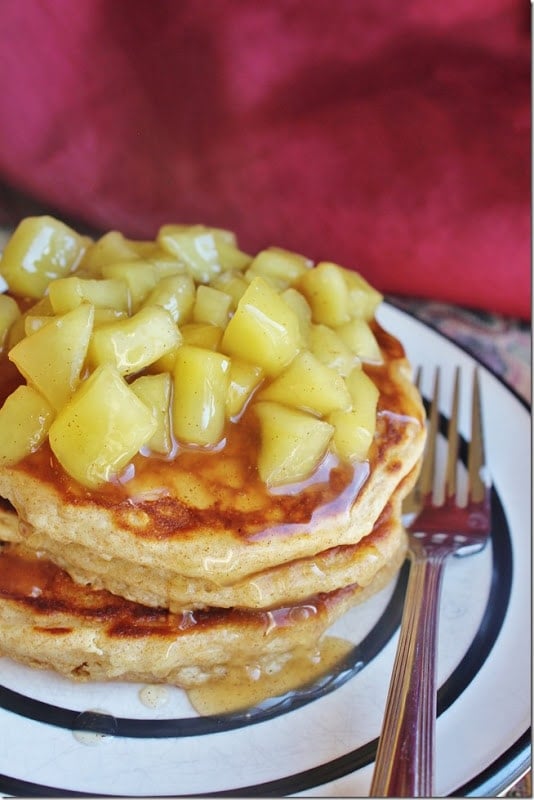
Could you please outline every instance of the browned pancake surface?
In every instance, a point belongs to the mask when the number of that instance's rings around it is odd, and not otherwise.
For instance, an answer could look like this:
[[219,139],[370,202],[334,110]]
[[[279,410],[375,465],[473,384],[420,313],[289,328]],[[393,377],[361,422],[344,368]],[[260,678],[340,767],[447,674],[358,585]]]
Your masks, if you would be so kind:
[[249,664],[264,669],[278,669],[296,652],[311,651],[329,626],[352,606],[384,586],[392,577],[404,558],[405,542],[401,536],[387,564],[381,567],[367,586],[353,584],[331,592],[316,594],[301,602],[270,610],[223,609],[215,608],[178,613],[142,606],[110,593],[74,583],[67,574],[50,561],[20,545],[9,543],[0,546],[0,653],[35,667],[49,668],[76,679],[149,681],[174,683],[186,689],[223,676],[227,670]]

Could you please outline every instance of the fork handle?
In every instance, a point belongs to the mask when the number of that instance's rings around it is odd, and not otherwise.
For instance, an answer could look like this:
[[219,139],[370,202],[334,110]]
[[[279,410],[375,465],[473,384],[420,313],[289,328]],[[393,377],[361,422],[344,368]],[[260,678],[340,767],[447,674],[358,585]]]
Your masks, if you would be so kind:
[[379,742],[370,796],[431,797],[434,791],[434,741],[436,714],[436,647],[441,581],[446,554],[430,553],[413,552],[398,644],[386,706],[386,710]]

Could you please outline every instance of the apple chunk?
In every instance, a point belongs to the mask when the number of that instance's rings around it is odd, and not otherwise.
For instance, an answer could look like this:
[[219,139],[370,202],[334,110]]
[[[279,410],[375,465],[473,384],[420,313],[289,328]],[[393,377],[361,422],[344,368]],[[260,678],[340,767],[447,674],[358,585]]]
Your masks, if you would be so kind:
[[205,283],[212,282],[215,276],[222,271],[236,269],[240,270],[246,268],[252,260],[251,256],[239,250],[236,244],[235,236],[230,232],[222,229],[212,228],[201,225],[171,225],[162,225],[158,232],[157,239],[158,243],[163,250],[171,254],[187,265],[190,272],[198,283]]
[[38,299],[44,295],[46,289],[51,281],[66,275],[76,268],[89,244],[89,239],[80,235],[63,223],[50,216],[26,217],[21,221],[5,246],[0,266],[0,272],[8,284],[10,291],[16,295]]
[[369,376],[362,369],[355,369],[348,377],[346,381],[353,403],[352,410],[347,411],[335,410],[329,415],[328,420],[334,427],[333,445],[336,452],[342,459],[351,461],[358,460],[364,460],[368,455],[376,427],[377,406],[379,397],[379,390]]
[[350,318],[349,307],[349,295],[344,275],[345,269],[331,262],[321,262],[314,268],[309,270],[303,274],[296,288],[302,292],[308,301],[312,310],[313,321],[317,323],[335,327],[348,322]]
[[207,323],[193,323],[185,323],[180,329],[183,339],[184,344],[195,346],[209,350],[218,351],[224,330],[218,326]]
[[130,388],[145,404],[151,412],[156,422],[157,427],[147,446],[151,451],[166,455],[171,452],[173,445],[170,421],[170,403],[172,387],[172,379],[169,373],[163,372],[158,374],[142,376],[138,378],[130,384]]
[[223,292],[232,298],[231,308],[232,312],[236,307],[240,299],[248,287],[248,283],[244,278],[242,273],[236,270],[227,270],[222,272],[211,281],[211,286]]
[[345,269],[344,272],[349,298],[349,310],[351,317],[364,319],[369,322],[373,317],[378,306],[383,301],[383,296],[373,287],[357,272]]
[[195,286],[192,276],[185,274],[167,275],[160,279],[144,301],[143,306],[159,306],[167,310],[176,324],[182,325],[191,318],[195,300]]
[[309,351],[302,351],[295,358],[288,367],[267,386],[261,392],[257,400],[268,400],[310,411],[320,415],[324,415],[337,408],[348,409],[351,405],[351,398],[343,378],[334,370],[322,363]]
[[258,276],[265,278],[270,284],[283,290],[296,283],[299,278],[312,266],[312,262],[302,255],[276,247],[270,247],[257,254],[245,274],[248,279]]
[[368,323],[362,319],[354,319],[349,322],[339,327],[336,332],[339,337],[352,352],[362,361],[370,363],[379,364],[383,362],[382,354],[377,340]]
[[95,488],[120,474],[140,448],[147,444],[156,431],[157,424],[149,408],[140,400],[113,366],[106,364],[96,369],[86,381],[82,383],[67,405],[60,411],[50,427],[49,434],[50,447],[61,465],[69,475],[85,486]]
[[376,412],[377,405],[379,397],[379,391],[376,385],[370,377],[361,369],[355,368],[346,379],[346,384],[353,402],[353,408],[360,406],[366,407],[373,410],[373,417]]
[[310,337],[312,322],[312,314],[311,309],[305,297],[293,287],[289,287],[281,293],[281,297],[286,303],[296,314],[301,334],[301,340],[303,345],[307,345]]
[[263,377],[262,369],[254,365],[232,360],[230,367],[230,379],[226,401],[226,414],[229,419],[235,421],[244,409],[256,388],[260,383]]
[[253,406],[260,422],[261,436],[261,444],[258,459],[258,468],[261,479],[269,486],[276,486],[297,482],[310,476],[319,465],[325,454],[334,431],[333,426],[305,412],[268,401],[259,401]]
[[124,280],[114,279],[85,279],[74,275],[52,281],[49,287],[48,293],[54,314],[63,314],[75,308],[84,302],[90,303],[98,308],[111,308],[125,312],[129,311],[130,299],[128,285]]
[[140,310],[133,316],[101,327],[94,331],[89,348],[89,361],[95,365],[109,363],[115,366],[122,375],[131,375],[142,370],[176,348],[181,342],[181,335],[170,314],[163,308],[156,306],[148,306]]
[[38,391],[27,385],[21,385],[9,396],[0,410],[0,465],[10,465],[16,463],[29,454],[36,451],[45,439],[54,416],[54,411],[48,402]]
[[[102,266],[102,273],[103,277],[109,280],[119,280],[124,281],[127,285],[129,290],[131,309],[133,312],[137,311],[149,292],[153,290],[157,282],[156,268],[147,260],[139,260],[127,261]],[[118,307],[113,302],[113,307]]]
[[205,229],[200,226],[193,226],[185,229],[181,226],[165,225],[158,230],[157,240],[162,249],[176,257],[185,264],[196,281],[200,283],[209,283],[213,276],[221,271],[220,259],[214,235],[212,231]]
[[197,286],[195,302],[193,310],[193,321],[197,323],[209,323],[224,328],[228,320],[232,302],[232,296],[210,286],[202,285]]
[[92,305],[85,303],[64,315],[51,318],[49,322],[30,335],[20,340],[9,352],[8,356],[28,382],[40,391],[57,411],[65,404],[77,387],[84,364],[93,327],[94,309]]
[[334,450],[340,458],[346,461],[361,461],[366,459],[373,439],[374,427],[362,423],[368,421],[361,419],[362,415],[358,412],[336,410],[329,415],[328,420],[334,427],[333,444]]
[[91,243],[86,252],[80,264],[79,269],[85,273],[97,276],[102,275],[102,267],[109,264],[136,259],[139,255],[133,243],[129,241],[119,231],[109,231],[96,241]]
[[292,360],[299,350],[301,338],[298,319],[295,313],[272,287],[261,276],[253,279],[248,288],[240,299],[234,315],[226,327],[221,346],[223,352],[244,361],[258,365],[269,375],[276,375]]
[[324,364],[330,367],[344,377],[348,375],[354,367],[359,365],[359,359],[343,340],[339,336],[336,332],[327,326],[318,324],[315,324],[310,327],[309,339],[311,352]]
[[203,446],[212,446],[218,444],[223,437],[225,421],[226,398],[229,384],[230,360],[219,353],[190,345],[184,345],[177,350],[174,372],[173,423],[174,436],[181,442]]

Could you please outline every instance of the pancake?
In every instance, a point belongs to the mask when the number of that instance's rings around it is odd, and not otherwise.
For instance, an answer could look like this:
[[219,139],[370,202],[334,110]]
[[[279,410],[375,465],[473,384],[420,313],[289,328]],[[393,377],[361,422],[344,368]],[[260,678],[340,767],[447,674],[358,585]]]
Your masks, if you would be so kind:
[[251,667],[264,671],[278,669],[297,653],[313,653],[325,631],[350,608],[385,586],[399,569],[406,552],[404,535],[399,536],[399,521],[389,517],[382,522],[380,535],[393,537],[397,544],[386,564],[381,567],[366,587],[356,583],[330,592],[316,594],[300,602],[267,611],[211,608],[177,613],[136,604],[108,592],[76,584],[67,574],[46,558],[18,544],[4,543],[0,549],[0,654],[36,668],[51,669],[75,680],[116,680],[173,684],[188,689],[222,677],[231,669]]
[[[306,558],[299,559],[252,574],[229,585],[222,586],[208,580],[182,576],[168,570],[155,571],[142,565],[133,564],[123,559],[105,560],[81,545],[69,545],[67,559],[54,540],[44,534],[29,530],[24,522],[20,524],[14,511],[0,519],[0,540],[23,543],[29,548],[38,551],[66,570],[76,582],[90,585],[94,588],[106,588],[113,593],[149,606],[170,608],[171,612],[209,607],[268,608],[299,601],[313,594],[331,591],[356,582],[362,587],[370,583],[376,573],[394,554],[402,537],[401,516],[401,498],[414,481],[417,474],[414,470],[396,491],[379,518],[372,531],[357,544],[336,546]],[[385,524],[393,517],[394,525]]]
[[[225,447],[217,452],[184,451],[174,460],[134,457],[135,474],[122,484],[107,485],[97,492],[81,486],[66,476],[45,443],[39,450],[14,466],[0,468],[0,494],[10,501],[25,524],[23,534],[41,535],[54,542],[47,547],[51,554],[61,552],[62,566],[77,572],[84,549],[109,562],[118,559],[168,576],[200,579],[221,586],[228,586],[253,574],[343,545],[353,545],[368,534],[394,492],[419,463],[425,439],[424,408],[411,380],[411,372],[400,343],[374,325],[385,359],[383,366],[365,366],[379,390],[377,429],[367,461],[351,465],[328,458],[312,480],[279,492],[270,492],[260,479],[256,467],[258,440],[257,422],[253,413],[246,414],[228,433]],[[130,583],[126,567],[120,571],[129,597],[147,601],[136,594],[135,569]],[[76,552],[76,562],[69,563],[69,552]],[[100,577],[106,589],[106,579],[103,571]]]

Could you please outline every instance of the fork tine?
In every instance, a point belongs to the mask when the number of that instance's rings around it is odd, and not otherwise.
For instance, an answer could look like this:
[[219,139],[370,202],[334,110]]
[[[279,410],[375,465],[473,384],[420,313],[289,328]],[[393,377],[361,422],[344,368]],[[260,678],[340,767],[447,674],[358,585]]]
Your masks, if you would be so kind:
[[434,382],[427,437],[426,449],[418,483],[418,493],[423,498],[432,492],[433,488],[436,456],[436,445],[439,428],[439,405],[440,383],[440,370],[436,367]]
[[450,498],[454,496],[456,492],[457,482],[457,469],[459,446],[458,417],[459,407],[460,377],[460,371],[457,366],[455,373],[451,412],[448,427],[448,444],[447,461],[445,477],[446,496]]
[[[403,513],[408,514],[419,512],[421,507],[420,480],[420,475],[412,488],[403,500]],[[421,393],[422,375],[422,368],[419,364],[415,373],[413,381],[416,388]]]
[[468,455],[469,499],[475,502],[482,502],[486,492],[486,485],[484,481],[485,456],[482,423],[479,372],[475,369],[473,377],[473,384],[471,418],[471,440]]

